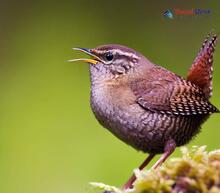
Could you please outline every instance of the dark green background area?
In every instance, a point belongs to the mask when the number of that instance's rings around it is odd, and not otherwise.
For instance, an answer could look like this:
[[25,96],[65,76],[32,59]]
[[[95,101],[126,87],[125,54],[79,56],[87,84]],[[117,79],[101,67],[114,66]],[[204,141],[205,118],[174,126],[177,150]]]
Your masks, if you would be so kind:
[[[137,167],[146,156],[121,142],[100,126],[95,119],[90,109],[89,100],[89,80],[88,65],[81,63],[67,63],[68,59],[76,58],[80,55],[72,51],[71,47],[95,47],[101,44],[115,43],[127,45],[141,52],[152,61],[165,67],[181,75],[185,76],[205,37],[210,32],[220,32],[220,2],[216,0],[186,1],[148,1],[144,0],[134,1],[62,1],[0,1],[0,192],[5,193],[79,193],[92,192],[87,182],[96,181],[119,186],[124,183],[130,175],[133,169]],[[207,145],[209,150],[219,148],[220,143],[219,138],[219,115],[213,115],[203,126],[202,132],[188,145]],[[165,18],[161,14],[168,8],[190,9],[195,8],[210,9],[212,14],[197,16],[174,16],[173,20]],[[218,45],[214,59],[214,92],[211,101],[220,108],[220,76],[220,45]],[[179,148],[174,155],[180,155]]]

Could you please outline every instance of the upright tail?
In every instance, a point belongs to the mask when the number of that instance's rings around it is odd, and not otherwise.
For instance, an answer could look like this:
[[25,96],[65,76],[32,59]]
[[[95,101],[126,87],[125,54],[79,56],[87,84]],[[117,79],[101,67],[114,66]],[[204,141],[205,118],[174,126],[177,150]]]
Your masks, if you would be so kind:
[[188,73],[187,80],[188,80],[199,86],[203,91],[206,97],[209,98],[211,97],[212,93],[212,73],[213,69],[212,65],[213,61],[213,53],[214,53],[218,38],[218,35],[214,35],[211,37],[210,38],[210,33],[206,38],[202,45],[202,46],[199,52],[190,69]]

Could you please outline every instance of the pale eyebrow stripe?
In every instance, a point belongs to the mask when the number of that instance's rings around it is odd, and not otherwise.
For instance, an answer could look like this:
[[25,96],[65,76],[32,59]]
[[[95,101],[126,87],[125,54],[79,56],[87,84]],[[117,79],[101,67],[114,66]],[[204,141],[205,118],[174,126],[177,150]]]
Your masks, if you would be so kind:
[[[109,51],[113,51],[111,52],[116,53],[120,55],[125,56],[131,57],[135,59],[139,59],[139,57],[133,53],[124,51],[122,51],[119,49],[113,49],[109,50]],[[96,50],[97,53],[102,54],[109,52],[105,50]]]

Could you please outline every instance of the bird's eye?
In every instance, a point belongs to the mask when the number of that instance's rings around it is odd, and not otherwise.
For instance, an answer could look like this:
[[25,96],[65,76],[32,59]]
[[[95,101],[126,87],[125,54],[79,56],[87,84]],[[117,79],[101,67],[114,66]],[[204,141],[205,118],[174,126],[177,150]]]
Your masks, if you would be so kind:
[[105,56],[107,61],[112,61],[114,57],[112,53],[107,53]]

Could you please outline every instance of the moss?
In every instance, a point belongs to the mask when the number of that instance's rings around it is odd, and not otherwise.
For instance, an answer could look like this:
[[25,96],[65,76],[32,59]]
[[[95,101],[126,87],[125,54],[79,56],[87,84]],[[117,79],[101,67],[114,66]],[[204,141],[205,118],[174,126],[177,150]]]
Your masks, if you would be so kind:
[[[125,192],[138,193],[220,193],[220,150],[213,151],[208,153],[206,150],[205,145],[201,147],[193,147],[190,151],[185,147],[182,148],[182,157],[178,158],[173,158],[165,162],[162,166],[155,170],[143,171],[135,170],[135,172],[137,179],[134,184],[134,188]],[[92,183],[92,185],[100,189],[114,192],[119,193],[126,193],[118,188],[99,183]]]

